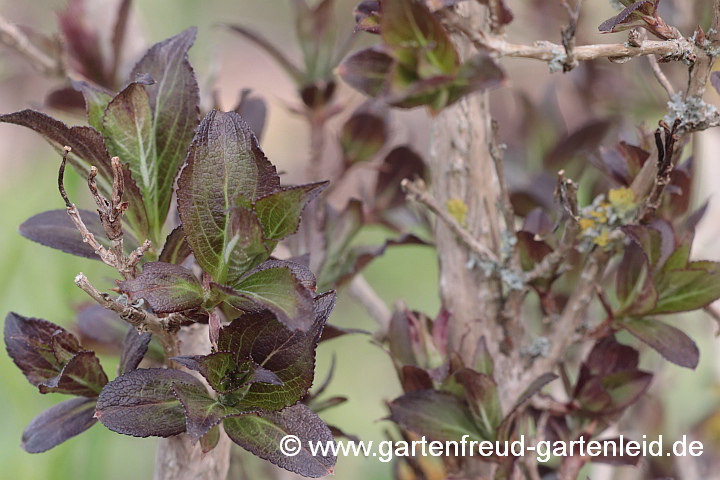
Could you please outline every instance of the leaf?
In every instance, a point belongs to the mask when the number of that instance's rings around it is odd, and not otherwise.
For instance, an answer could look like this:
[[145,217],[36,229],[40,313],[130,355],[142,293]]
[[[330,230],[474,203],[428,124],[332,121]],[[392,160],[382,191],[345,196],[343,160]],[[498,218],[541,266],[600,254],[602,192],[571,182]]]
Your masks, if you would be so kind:
[[602,23],[597,29],[602,33],[615,33],[633,28],[637,26],[644,26],[645,22],[643,20],[644,16],[653,16],[655,12],[656,4],[653,0],[640,0],[627,6],[622,12]]
[[118,374],[120,375],[136,369],[148,351],[148,347],[152,337],[150,333],[139,333],[136,328],[130,325],[123,342],[123,347],[120,358],[118,368]]
[[168,236],[166,240],[162,251],[159,257],[159,261],[161,262],[179,265],[183,263],[192,253],[189,245],[186,240],[182,225],[174,229]]
[[[66,210],[52,210],[35,215],[21,224],[18,230],[23,237],[46,246],[81,257],[99,260],[99,257],[87,243],[83,242],[81,234],[68,215]],[[88,229],[103,246],[109,247],[110,243],[107,239],[104,229],[96,212],[84,210],[79,210],[82,219]],[[138,247],[137,241],[130,235],[126,233],[124,237],[126,242],[125,246],[127,251]]]
[[[37,386],[46,381],[54,378],[61,373],[65,362],[58,358],[55,347],[60,345],[55,341],[57,337],[74,338],[67,330],[50,322],[41,319],[24,317],[12,312],[5,317],[4,338],[8,354],[16,365],[23,373],[32,385]],[[73,344],[72,339],[61,342],[66,345]],[[69,353],[73,355],[80,352],[79,348],[75,351]],[[75,345],[79,347],[75,339]]]
[[49,393],[61,393],[87,397],[97,397],[107,383],[108,379],[99,361],[94,352],[86,351],[81,351],[73,356],[66,364],[58,375],[45,381],[38,385],[39,391],[44,394]]
[[173,361],[188,368],[199,372],[213,389],[221,394],[228,394],[253,383],[267,383],[275,385],[283,385],[283,383],[273,372],[261,367],[248,358],[235,358],[234,353],[221,351],[206,355],[172,357]]
[[477,426],[485,438],[494,439],[496,431],[504,418],[498,392],[496,383],[490,376],[476,372],[468,368],[464,368],[455,373],[456,380],[463,386],[467,402],[470,406],[470,410]]
[[344,159],[350,163],[364,162],[373,158],[384,146],[388,136],[386,121],[384,117],[371,112],[361,111],[356,111],[343,125],[340,136],[340,142],[343,152]]
[[535,234],[528,231],[520,230],[522,231],[517,232],[517,247],[519,254],[521,265],[524,271],[530,271],[548,255],[554,250],[544,241],[535,239]]
[[267,111],[267,107],[265,101],[260,97],[252,95],[250,89],[242,89],[238,103],[233,110],[241,116],[246,122],[259,141],[261,142],[266,121]]
[[220,428],[216,425],[207,432],[200,440],[201,449],[203,454],[207,454],[215,448],[219,442],[220,438]]
[[252,412],[253,408],[244,408],[242,403],[225,403],[221,397],[217,399],[210,397],[204,385],[177,383],[173,385],[173,393],[180,401],[184,409],[186,421],[186,430],[193,445],[212,428],[229,416],[245,414]]
[[88,398],[74,398],[55,405],[34,418],[23,431],[21,447],[28,453],[40,453],[48,450],[85,431],[97,423],[94,417],[95,409],[95,400]]
[[[33,110],[25,110],[0,116],[0,122],[15,124],[29,128],[40,134],[60,153],[65,145],[71,147],[72,151],[68,156],[68,161],[82,177],[87,177],[91,166],[96,166],[98,170],[98,189],[108,197],[111,190],[113,177],[110,157],[105,146],[103,135],[93,128],[82,126],[69,127],[63,123],[44,114]],[[130,204],[126,215],[136,235],[141,238],[146,238],[149,231],[147,214],[141,192],[132,177],[129,168],[124,168],[124,177],[125,191],[123,199]]]
[[379,0],[363,0],[355,7],[353,12],[356,24],[355,31],[364,31],[369,33],[378,34],[380,33],[380,12],[381,8]]
[[624,321],[620,324],[629,332],[658,352],[669,361],[685,368],[695,369],[699,361],[699,350],[695,343],[682,331],[661,321],[647,318],[632,318]]
[[656,305],[648,314],[664,314],[695,310],[705,306],[720,298],[720,269],[717,264],[712,263],[708,265],[698,265],[699,262],[690,262],[687,269],[681,269],[663,272],[661,278],[657,280],[658,298]]
[[[218,350],[232,352],[236,362],[249,358],[258,365],[274,373],[283,384],[253,383],[242,401],[243,406],[253,406],[266,410],[278,410],[296,403],[309,391],[314,375],[315,352],[323,327],[327,321],[327,311],[318,309],[314,325],[308,332],[292,331],[278,321],[271,312],[248,313],[236,319],[232,323],[221,330],[218,342]],[[334,292],[325,296],[334,297]]]
[[380,47],[374,46],[361,50],[347,57],[335,70],[335,74],[348,84],[351,87],[364,94],[374,98],[379,97],[386,93],[389,85],[388,81],[390,72],[393,64],[393,59],[385,50]]
[[593,378],[585,384],[576,399],[583,409],[589,412],[604,415],[617,413],[622,411],[640,398],[648,389],[653,376],[652,374],[638,370],[628,370]]
[[576,130],[558,140],[551,150],[544,157],[543,162],[546,167],[550,167],[555,169],[563,167],[574,158],[582,153],[594,151],[598,147],[610,130],[612,122],[605,119],[595,119],[588,122]]
[[622,261],[618,267],[616,286],[616,293],[620,304],[615,315],[619,317],[627,315],[642,315],[652,310],[659,300],[659,295],[655,285],[647,258],[643,251],[637,244],[632,243],[625,248]]
[[[278,412],[255,414],[229,418],[224,421],[224,429],[231,440],[253,454],[289,471],[305,476],[315,478],[333,474],[336,457],[330,453],[326,454],[320,453],[314,456],[311,454],[309,441],[316,445],[326,445],[333,441],[332,433],[322,420],[304,405],[294,405]],[[280,441],[289,434],[299,438],[302,447],[297,455],[293,456],[284,455],[280,450]],[[286,445],[292,449],[297,445]]]
[[112,80],[108,78],[107,72],[98,31],[87,28],[94,23],[85,15],[85,0],[70,0],[66,9],[57,14],[58,25],[63,34],[70,59],[70,64],[73,70],[99,84],[108,85]]
[[226,25],[226,27],[250,41],[263,50],[280,65],[299,87],[308,83],[308,78],[306,74],[290,61],[282,51],[271,43],[266,39],[257,33],[241,25]]
[[423,178],[427,178],[425,165],[421,156],[408,146],[400,146],[393,149],[384,159],[379,171],[375,188],[374,201],[376,210],[380,211],[397,207],[405,204],[405,196],[400,186],[401,181],[406,178],[413,179],[416,177]]
[[72,87],[77,91],[81,92],[84,98],[86,111],[89,125],[99,131],[103,132],[103,118],[107,107],[114,97],[110,92],[87,83],[83,81],[75,80],[71,80]]
[[451,394],[434,390],[425,390],[404,395],[392,401],[389,406],[391,413],[390,419],[405,428],[416,433],[438,441],[461,441],[464,435],[468,435],[470,441],[479,441],[490,440],[476,426],[471,412],[464,402]]
[[153,137],[156,157],[153,167],[148,169],[148,177],[143,179],[143,184],[154,193],[150,200],[146,199],[150,216],[158,222],[154,226],[158,233],[163,225],[168,212],[173,191],[174,180],[185,158],[199,120],[199,88],[192,68],[188,59],[188,51],[195,41],[196,29],[191,27],[177,35],[154,45],[136,65],[131,74],[132,79],[141,74],[148,74],[157,82],[153,85],[143,87],[147,92],[150,107],[153,115],[151,132]]
[[287,266],[276,267],[272,265],[262,264],[236,283],[231,287],[225,287],[212,283],[211,288],[216,292],[220,294],[222,299],[237,309],[249,312],[269,309],[285,324],[292,329],[307,331],[312,327],[314,319],[313,310],[313,294],[294,274],[291,268]]
[[335,47],[335,36],[336,30],[333,15],[335,0],[321,0],[312,7],[308,6],[306,0],[295,0],[293,4],[295,8],[296,31],[299,44],[303,52],[305,67],[309,82],[321,81],[327,78],[334,59],[333,54]]
[[254,207],[258,219],[263,226],[265,239],[280,240],[296,232],[299,226],[302,213],[307,205],[323,191],[329,185],[328,181],[282,188],[268,195],[258,198]]
[[445,29],[424,4],[410,0],[396,0],[382,3],[382,12],[380,30],[384,43],[389,49],[396,62],[407,69],[418,73],[420,78],[452,73],[458,63],[458,56],[452,43]]
[[191,271],[180,266],[161,262],[149,262],[144,264],[142,273],[133,279],[117,282],[120,291],[129,295],[130,300],[145,299],[155,313],[169,313],[189,310],[199,307],[204,302],[204,293],[203,286]]
[[106,385],[97,401],[96,416],[102,424],[114,432],[139,437],[157,436],[166,437],[183,433],[186,428],[184,409],[180,402],[175,396],[172,389],[173,385],[183,384],[203,387],[201,382],[191,375],[177,370],[156,368],[135,370],[118,377]]
[[178,208],[186,237],[199,265],[219,284],[238,279],[227,277],[235,262],[231,241],[234,237],[231,219],[238,196],[242,196],[251,201],[271,193],[278,187],[280,182],[274,166],[267,160],[257,144],[257,140],[241,117],[233,112],[225,113],[211,111],[199,126],[188,155],[187,163],[178,182]]

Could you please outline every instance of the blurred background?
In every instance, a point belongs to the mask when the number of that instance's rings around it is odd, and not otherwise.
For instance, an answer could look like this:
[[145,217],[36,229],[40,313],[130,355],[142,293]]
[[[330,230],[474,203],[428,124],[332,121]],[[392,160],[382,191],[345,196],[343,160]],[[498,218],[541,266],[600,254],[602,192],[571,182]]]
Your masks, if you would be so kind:
[[[288,183],[301,176],[310,154],[307,123],[288,109],[299,102],[293,83],[272,60],[248,41],[218,26],[220,22],[244,24],[262,33],[291,57],[301,58],[294,39],[291,0],[135,0],[126,61],[128,70],[146,47],[195,24],[199,38],[189,54],[203,92],[217,91],[221,107],[232,109],[242,88],[251,88],[267,99],[269,112],[262,147]],[[613,127],[607,142],[634,138],[634,124],[645,121],[651,128],[667,111],[667,95],[654,79],[647,59],[637,59],[620,66],[603,60],[584,64],[569,74],[551,73],[542,61],[503,59],[511,80],[507,86],[491,94],[493,113],[499,123],[502,140],[508,144],[508,174],[511,185],[519,188],[531,181],[530,171],[542,169],[543,156],[559,139],[596,118],[613,118]],[[21,238],[16,227],[37,212],[64,207],[55,185],[60,157],[37,135],[18,126],[0,124],[0,311],[13,311],[68,326],[74,315],[73,306],[87,300],[72,280],[81,270],[99,286],[110,287],[113,272],[99,262],[66,255]],[[127,437],[113,433],[99,425],[42,455],[29,455],[19,447],[23,428],[36,415],[62,398],[38,394],[4,353],[0,358],[0,470],[4,479],[152,478],[155,440]],[[388,414],[383,403],[402,393],[389,356],[364,335],[348,335],[319,346],[316,379],[323,379],[335,354],[338,367],[328,393],[349,396],[349,402],[322,414],[325,420],[365,440],[381,441],[390,424],[381,420]],[[705,445],[720,456],[720,391],[717,380],[720,373],[720,352],[715,334],[718,326],[701,314],[676,319],[701,347],[701,363],[695,373],[663,362],[652,352],[642,358],[648,368],[663,366],[651,389],[669,435],[701,431],[715,441]],[[365,276],[389,307],[399,299],[434,318],[438,308],[435,253],[427,247],[408,246],[391,249],[367,268]],[[720,131],[699,134],[691,146],[696,168],[693,204],[698,206],[710,197],[709,210],[698,230],[693,257],[720,260],[720,207],[714,195],[720,188]],[[52,111],[43,106],[45,97],[59,82],[42,76],[16,53],[0,45],[0,113],[30,108],[42,109],[72,124],[81,124],[83,119]],[[508,1],[516,16],[507,33],[515,43],[530,43],[538,38],[558,42],[567,15],[558,0]],[[65,8],[65,0],[0,1],[0,15],[7,20],[49,34],[57,31],[56,12]],[[428,113],[419,109],[392,113],[390,124],[394,143],[408,143],[420,153],[427,152]],[[587,0],[580,16],[578,44],[625,41],[625,35],[600,36],[596,26],[614,13],[608,0]],[[689,36],[697,22],[706,22],[709,2],[664,1],[664,18]],[[389,479],[391,466],[373,459],[339,458],[336,479]],[[373,330],[374,322],[352,298],[342,293],[330,321],[340,326]],[[363,98],[342,85],[335,101],[347,108],[330,126],[328,151],[333,149],[339,123]],[[87,0],[89,20],[110,29],[116,0]],[[335,13],[339,32],[352,32],[354,0],[337,0]],[[89,207],[83,179],[72,173],[66,177],[69,194],[81,206]],[[678,91],[685,86],[686,69],[683,65],[661,65]],[[368,227],[357,242],[378,243],[390,234],[380,227]],[[247,455],[246,478],[259,478],[263,464]],[[720,106],[718,94],[710,87],[705,99]],[[102,358],[107,372],[115,372],[115,358]],[[374,42],[369,35],[359,35],[356,46]]]

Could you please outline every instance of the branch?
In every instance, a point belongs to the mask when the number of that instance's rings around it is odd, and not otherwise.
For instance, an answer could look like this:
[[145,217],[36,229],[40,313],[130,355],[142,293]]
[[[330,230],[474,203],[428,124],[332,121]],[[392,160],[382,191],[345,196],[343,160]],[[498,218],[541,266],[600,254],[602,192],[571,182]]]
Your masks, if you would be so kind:
[[669,98],[672,98],[675,93],[674,89],[672,85],[668,79],[662,71],[656,58],[654,55],[648,55],[647,57],[651,67],[653,73],[660,84],[664,88],[668,94]]
[[20,29],[15,25],[6,20],[4,17],[0,16],[0,43],[1,43],[15,50],[19,53],[36,69],[45,75],[50,76],[56,76],[60,77],[65,76],[65,68],[60,58],[52,58],[36,47]]
[[421,180],[412,181],[408,179],[404,179],[401,183],[401,187],[406,194],[409,200],[415,201],[424,205],[438,217],[459,239],[464,244],[484,260],[495,263],[499,262],[498,256],[485,245],[477,240],[456,220],[444,209],[440,206],[432,195],[426,190],[424,182]]
[[[445,21],[452,27],[458,30],[468,37],[478,49],[490,52],[498,56],[521,58],[529,58],[549,62],[560,62],[561,65],[568,61],[566,49],[563,45],[545,41],[538,41],[531,45],[514,44],[487,32],[475,30],[469,27],[464,19],[450,9],[444,12]],[[624,44],[600,44],[576,46],[572,49],[573,58],[578,62],[605,58],[616,60],[624,60],[640,56],[655,55],[661,56],[663,60],[691,60],[697,57],[696,46],[686,38],[681,38],[662,41],[640,41],[636,45]]]
[[166,358],[170,358],[178,354],[178,347],[177,340],[174,334],[179,327],[180,315],[172,314],[162,318],[157,317],[149,312],[115,300],[108,293],[102,293],[94,287],[83,273],[79,273],[75,278],[75,284],[83,290],[101,306],[116,313],[124,320],[139,330],[149,332],[159,337],[164,347]]
[[[661,204],[662,196],[666,187],[671,181],[670,175],[674,167],[673,158],[675,144],[679,139],[677,131],[681,123],[681,119],[676,119],[671,128],[664,121],[660,121],[660,125],[663,129],[658,128],[655,133],[655,137],[658,155],[655,180],[652,188],[642,208],[637,215],[637,219],[639,223],[651,219]],[[664,143],[662,135],[663,130],[665,135]]]

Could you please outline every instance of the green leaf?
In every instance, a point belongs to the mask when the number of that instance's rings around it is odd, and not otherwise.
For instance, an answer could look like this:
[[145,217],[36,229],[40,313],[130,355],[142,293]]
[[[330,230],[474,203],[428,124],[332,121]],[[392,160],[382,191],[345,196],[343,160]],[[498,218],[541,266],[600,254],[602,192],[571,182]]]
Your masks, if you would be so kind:
[[154,141],[154,164],[147,169],[148,177],[141,177],[148,190],[153,192],[150,200],[146,199],[150,217],[157,222],[153,226],[157,240],[167,215],[172,197],[174,180],[186,157],[187,151],[199,122],[199,88],[192,68],[188,59],[188,51],[195,41],[196,29],[190,28],[177,35],[154,45],[134,67],[131,78],[136,78],[140,75],[149,74],[157,83],[142,88],[147,92],[150,108],[152,112],[151,137]]
[[[332,452],[322,453],[313,456],[308,441],[316,445],[329,445],[333,440],[332,433],[322,420],[303,404],[292,406],[278,412],[245,415],[226,419],[223,424],[225,431],[232,441],[257,456],[269,461],[282,468],[301,475],[314,478],[326,476],[333,473],[336,459]],[[284,455],[280,450],[280,441],[289,434],[299,438],[302,447],[297,455],[293,456]]]
[[494,439],[496,435],[496,430],[500,425],[504,418],[497,388],[495,381],[488,375],[476,372],[468,368],[463,368],[454,374],[457,380],[464,388],[465,396],[476,424],[478,428],[482,433],[485,438]]
[[204,291],[202,285],[192,272],[178,265],[160,262],[151,262],[144,264],[142,273],[133,279],[117,282],[120,291],[129,295],[132,300],[143,298],[147,302],[155,313],[169,313],[189,310],[199,307],[204,302]]
[[647,318],[631,318],[620,323],[626,330],[658,352],[666,359],[675,364],[686,368],[695,369],[699,361],[699,351],[697,346],[690,337],[680,330],[659,320]]
[[[335,294],[333,292],[317,297],[317,313],[314,325],[308,332],[292,331],[278,321],[274,315],[268,311],[243,315],[221,330],[218,342],[218,350],[232,352],[237,362],[250,358],[256,364],[274,373],[283,384],[275,385],[268,383],[252,383],[242,401],[243,406],[254,407],[269,411],[278,410],[294,404],[307,394],[314,376],[315,350],[324,326],[327,321],[331,308],[321,308],[327,298],[334,299]],[[335,305],[332,300],[329,305]]]
[[480,441],[489,440],[476,425],[472,413],[464,401],[449,393],[432,390],[424,390],[401,396],[390,403],[391,419],[403,427],[416,433],[440,441],[462,441],[464,435],[468,435],[470,441]]
[[458,63],[458,57],[452,42],[445,29],[436,18],[423,3],[411,0],[394,0],[383,3],[380,30],[385,44],[390,50],[397,63],[417,73],[421,79],[437,75],[452,73]]
[[[239,272],[247,267],[247,254],[238,259],[234,255],[237,230],[233,230],[233,216],[237,214],[236,199],[241,196],[253,201],[272,192],[279,187],[280,180],[273,165],[267,160],[257,144],[257,140],[241,117],[234,112],[226,113],[211,111],[199,126],[188,155],[187,163],[178,182],[178,208],[187,240],[200,266],[218,283],[223,284],[239,278]],[[255,246],[257,233],[248,233],[249,243]]]
[[215,448],[219,442],[220,438],[220,428],[216,425],[209,430],[200,440],[201,449],[203,454],[207,454]]
[[103,118],[107,107],[113,98],[113,95],[109,92],[89,84],[83,81],[71,80],[72,86],[75,90],[80,91],[84,96],[89,125],[99,131],[103,133]]
[[306,331],[312,327],[314,321],[313,300],[313,294],[294,273],[291,265],[277,266],[278,261],[272,261],[267,264],[262,264],[235,283],[233,287],[226,287],[212,283],[211,288],[220,295],[222,299],[237,309],[249,312],[269,309],[285,324],[292,329]]
[[326,251],[324,260],[318,274],[319,282],[319,287],[321,291],[331,287],[346,271],[346,253],[352,241],[360,230],[364,221],[364,216],[362,202],[352,198],[346,208],[340,214],[331,210],[326,213],[325,237]]
[[94,352],[86,351],[81,351],[73,356],[67,363],[58,375],[39,384],[38,386],[40,393],[61,393],[87,397],[97,397],[107,383],[108,379],[99,361]]
[[[93,128],[82,126],[69,127],[63,123],[42,113],[31,110],[25,110],[5,115],[0,115],[0,122],[15,124],[29,128],[41,134],[58,152],[62,152],[64,146],[72,147],[72,151],[68,156],[68,161],[82,177],[87,178],[91,166],[96,166],[98,170],[97,182],[99,190],[109,198],[112,188],[113,176],[110,157],[104,143],[103,135]],[[148,215],[146,211],[141,192],[130,173],[130,169],[125,165],[123,170],[124,174],[125,193],[123,199],[129,203],[129,208],[125,215],[138,238],[147,238],[149,231]]]
[[173,387],[174,394],[180,401],[184,409],[186,421],[186,430],[194,444],[213,427],[221,422],[227,417],[250,413],[256,409],[243,407],[242,403],[227,402],[221,397],[216,399],[211,397],[203,385],[176,383]]
[[106,385],[97,401],[96,416],[103,425],[115,432],[138,437],[158,436],[165,437],[176,435],[184,432],[186,428],[184,408],[173,392],[173,385],[183,384],[204,387],[200,381],[191,375],[177,370],[155,368],[134,370],[119,377]]
[[255,212],[259,221],[263,225],[265,239],[280,240],[296,232],[299,226],[302,213],[309,202],[319,195],[330,183],[326,181],[290,187],[284,187],[258,199],[255,204]]
[[237,358],[230,352],[216,352],[209,355],[185,356],[173,357],[172,360],[188,368],[199,372],[207,380],[209,385],[217,392],[223,394],[231,393],[256,382],[278,385],[283,385],[282,381],[272,372],[256,364],[249,358]]
[[673,270],[665,272],[656,281],[658,292],[658,299],[656,305],[648,314],[661,314],[674,313],[699,309],[720,298],[720,265],[712,262],[690,262],[685,269]]
[[96,400],[89,398],[74,398],[57,404],[35,417],[23,431],[21,447],[28,453],[40,453],[48,450],[85,431],[94,425],[97,421],[94,417]]
[[635,315],[642,315],[652,310],[658,300],[658,293],[654,284],[647,258],[642,249],[636,243],[632,243],[626,247],[623,258],[618,267],[616,286],[616,292],[620,304],[615,315],[619,317]]

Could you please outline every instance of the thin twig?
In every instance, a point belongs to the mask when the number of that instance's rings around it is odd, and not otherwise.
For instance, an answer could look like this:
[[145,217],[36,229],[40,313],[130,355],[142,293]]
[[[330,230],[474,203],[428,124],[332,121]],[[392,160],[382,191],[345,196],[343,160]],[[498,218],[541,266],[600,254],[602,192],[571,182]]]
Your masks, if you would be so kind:
[[159,318],[149,312],[136,307],[113,300],[109,294],[98,291],[89,281],[83,273],[79,273],[75,278],[75,284],[84,291],[101,306],[116,313],[124,320],[139,330],[148,331],[160,339],[165,349],[166,358],[170,358],[177,355],[178,349],[177,339],[174,334],[178,326],[173,315],[163,318]]
[[[638,213],[637,217],[639,224],[652,218],[659,207],[661,203],[663,194],[671,179],[670,175],[674,167],[673,159],[675,143],[680,139],[677,134],[677,130],[681,123],[681,119],[676,119],[672,127],[668,126],[663,120],[659,122],[661,128],[658,128],[655,133],[656,144],[658,152],[658,156],[655,180],[652,188],[644,203],[643,207]],[[664,131],[664,142],[662,135]]]
[[65,69],[60,57],[56,58],[51,57],[36,47],[22,31],[15,25],[6,20],[4,17],[0,16],[0,43],[1,43],[15,50],[23,56],[35,69],[48,76],[52,76],[61,77],[65,76]]
[[563,71],[568,72],[578,66],[578,61],[575,57],[575,55],[577,24],[582,4],[582,0],[577,0],[575,9],[571,8],[567,0],[562,0],[563,5],[567,11],[569,19],[569,24],[561,33],[562,43],[565,49],[566,55],[565,61],[563,63]]
[[423,181],[420,179],[413,181],[405,179],[401,181],[401,186],[407,195],[409,200],[412,200],[422,204],[435,214],[461,241],[475,253],[483,259],[495,263],[499,262],[498,256],[486,246],[477,240],[456,220],[444,209],[440,207],[436,200],[427,190]]
[[668,79],[662,71],[656,58],[654,55],[648,55],[647,58],[649,62],[654,75],[660,84],[665,90],[670,98],[672,98],[675,92],[673,87]]
[[702,309],[707,313],[714,319],[718,326],[718,330],[717,330],[715,335],[716,337],[720,337],[720,312],[717,308],[712,305],[707,306]]
[[348,292],[350,296],[363,306],[371,317],[376,321],[379,327],[379,334],[384,338],[387,333],[392,313],[385,303],[379,296],[363,276],[359,274],[355,276],[348,286]]

